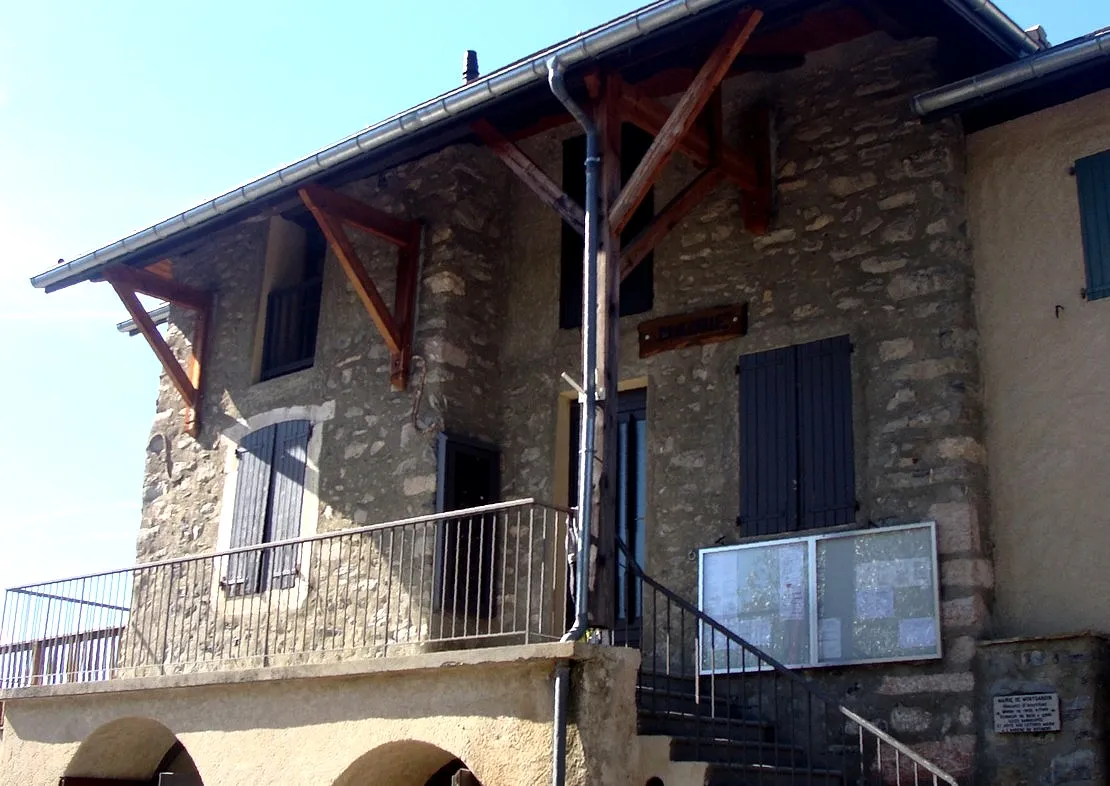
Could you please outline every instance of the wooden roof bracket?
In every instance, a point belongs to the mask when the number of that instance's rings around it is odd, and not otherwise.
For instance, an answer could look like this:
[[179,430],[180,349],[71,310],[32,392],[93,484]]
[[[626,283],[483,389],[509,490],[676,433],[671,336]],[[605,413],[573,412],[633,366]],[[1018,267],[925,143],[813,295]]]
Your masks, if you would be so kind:
[[[180,283],[149,270],[120,265],[104,271],[103,278],[111,284],[137,327],[158,358],[165,372],[186,404],[184,423],[185,432],[195,438],[199,431],[199,410],[203,360],[214,298],[212,294]],[[191,353],[186,370],[181,364],[138,299],[137,293],[145,294],[191,310],[195,315]]]
[[530,157],[486,120],[480,119],[472,123],[472,130],[518,177],[543,203],[556,211],[568,225],[580,235],[584,235],[585,215],[583,208],[563,191]]
[[[316,221],[355,291],[391,352],[390,380],[393,390],[402,391],[406,389],[411,363],[415,324],[415,311],[420,265],[422,226],[419,222],[400,219],[346,195],[312,183],[297,191]],[[348,224],[398,247],[394,308],[389,309],[362,262],[343,225]]]
[[609,221],[613,232],[620,232],[624,228],[677,149],[680,141],[690,130],[731,67],[736,58],[747,43],[763,16],[762,10],[752,9],[739,14],[718,43],[679,100],[609,211]]

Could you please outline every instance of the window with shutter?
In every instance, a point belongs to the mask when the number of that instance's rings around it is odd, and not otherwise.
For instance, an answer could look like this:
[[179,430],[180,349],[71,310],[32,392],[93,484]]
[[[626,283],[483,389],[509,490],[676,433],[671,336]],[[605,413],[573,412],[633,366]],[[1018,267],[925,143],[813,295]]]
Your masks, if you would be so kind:
[[[583,237],[564,222],[562,226],[560,292],[560,328],[576,328],[581,326],[582,310],[583,260]],[[620,316],[649,312],[653,306],[653,255],[649,254],[620,285]],[[563,191],[581,205],[585,200],[585,177],[584,164],[586,148],[585,136],[579,136],[565,141],[563,149]],[[621,180],[630,178],[653,141],[651,136],[635,126],[623,124],[621,134]],[[649,225],[654,217],[654,188],[647,195],[622,232],[622,243],[627,244]]]
[[[294,538],[299,535],[310,430],[309,420],[294,420],[280,423],[253,431],[244,437],[236,451],[239,461],[230,542],[230,548],[245,547]],[[234,554],[229,557],[223,583],[229,595],[246,595],[270,588],[288,588],[294,585],[298,568],[299,546],[289,546],[266,551],[260,550]]]
[[757,536],[848,524],[856,518],[850,357],[851,345],[847,335],[815,342],[740,357],[738,369],[740,380],[740,478],[741,510],[738,522],[744,535]]
[[1078,160],[1075,166],[1080,212],[1086,276],[1086,296],[1089,301],[1110,296],[1110,150]]

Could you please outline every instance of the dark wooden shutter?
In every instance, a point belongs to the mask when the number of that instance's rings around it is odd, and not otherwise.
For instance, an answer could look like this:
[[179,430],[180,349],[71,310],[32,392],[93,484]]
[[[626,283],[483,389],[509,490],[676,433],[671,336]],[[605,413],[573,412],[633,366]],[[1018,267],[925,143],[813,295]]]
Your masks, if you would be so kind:
[[1078,160],[1075,167],[1077,182],[1087,283],[1086,296],[1089,301],[1110,296],[1110,150]]
[[795,352],[793,347],[742,356],[739,365],[740,407],[740,469],[741,511],[739,522],[743,535],[761,535],[794,531],[798,526],[796,495],[797,461],[796,430],[796,383]]
[[855,518],[855,485],[852,416],[851,371],[851,343],[846,335],[797,346],[798,467],[799,489],[799,529],[807,529],[837,526],[853,522]]
[[[272,491],[268,531],[265,536],[265,542],[285,540],[298,537],[300,532],[310,424],[308,420],[293,420],[277,424],[274,440],[274,451]],[[269,554],[270,587],[290,588],[295,584],[300,550],[297,545],[273,549]]]
[[[231,548],[257,545],[263,542],[271,482],[271,471],[276,427],[271,426],[248,433],[237,447],[238,468],[230,544]],[[224,582],[229,594],[240,595],[259,591],[261,553],[256,551],[230,555]]]

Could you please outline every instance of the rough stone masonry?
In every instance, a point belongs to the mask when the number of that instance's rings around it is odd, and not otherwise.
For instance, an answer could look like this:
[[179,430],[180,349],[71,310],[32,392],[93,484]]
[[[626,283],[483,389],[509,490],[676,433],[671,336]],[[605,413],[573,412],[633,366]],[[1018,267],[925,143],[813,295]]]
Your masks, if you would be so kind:
[[[647,380],[649,453],[647,571],[688,598],[695,598],[698,548],[737,541],[738,483],[737,356],[846,333],[852,338],[858,525],[937,521],[941,563],[943,658],[935,662],[819,670],[811,676],[956,775],[969,773],[975,748],[974,643],[988,625],[993,573],[984,531],[987,514],[971,260],[965,230],[962,132],[954,120],[923,127],[909,112],[909,96],[937,84],[933,42],[870,37],[810,56],[804,67],[782,74],[733,77],[724,87],[726,134],[735,138],[738,111],[762,99],[777,108],[778,213],[771,232],[759,238],[744,233],[736,191],[722,185],[656,249],[653,312],[622,319],[621,378]],[[217,541],[226,457],[219,436],[237,422],[280,407],[334,406],[334,418],[324,423],[319,472],[320,531],[331,531],[431,511],[436,481],[433,434],[442,428],[492,442],[502,449],[503,498],[528,495],[563,503],[555,481],[562,372],[578,368],[578,332],[558,329],[559,221],[484,148],[460,145],[342,188],[380,209],[424,222],[426,250],[419,297],[414,383],[405,394],[388,390],[388,352],[329,254],[315,366],[262,384],[250,377],[269,217],[258,217],[214,234],[174,260],[175,276],[219,293],[205,378],[201,434],[196,441],[180,433],[180,402],[163,378],[149,447],[138,553],[140,561],[213,549]],[[638,359],[635,327],[643,319],[745,300],[751,304],[751,331],[736,341]],[[566,126],[523,143],[528,153],[558,179],[562,141],[577,130]],[[393,259],[388,248],[358,241],[389,303]],[[657,205],[667,202],[694,173],[678,159],[657,186]],[[176,310],[174,336],[182,347],[190,326]],[[419,379],[424,391],[413,422],[413,399]]]

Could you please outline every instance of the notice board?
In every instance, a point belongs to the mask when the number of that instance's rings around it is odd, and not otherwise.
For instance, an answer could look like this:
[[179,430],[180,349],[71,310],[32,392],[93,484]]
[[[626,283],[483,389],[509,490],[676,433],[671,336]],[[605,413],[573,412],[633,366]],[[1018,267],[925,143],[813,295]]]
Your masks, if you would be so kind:
[[[926,523],[809,536],[701,550],[698,600],[703,611],[758,649],[787,665],[801,667],[933,658],[941,656],[935,525]],[[704,673],[748,670],[757,667],[738,645],[730,646],[707,626],[701,631],[701,666]]]

